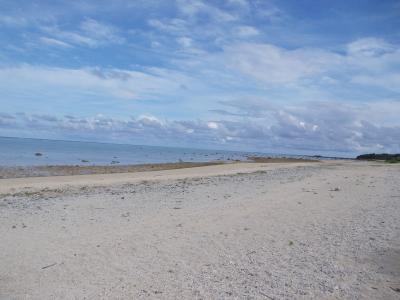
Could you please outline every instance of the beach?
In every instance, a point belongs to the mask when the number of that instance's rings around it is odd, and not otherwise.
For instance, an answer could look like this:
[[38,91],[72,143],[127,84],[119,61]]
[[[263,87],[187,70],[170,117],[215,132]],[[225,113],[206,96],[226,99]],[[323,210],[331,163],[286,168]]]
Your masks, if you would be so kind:
[[0,299],[400,299],[400,165],[377,162],[345,160],[332,161],[244,162],[206,165],[187,168],[143,169],[128,173],[90,174],[42,177],[7,176],[0,180],[0,254]]

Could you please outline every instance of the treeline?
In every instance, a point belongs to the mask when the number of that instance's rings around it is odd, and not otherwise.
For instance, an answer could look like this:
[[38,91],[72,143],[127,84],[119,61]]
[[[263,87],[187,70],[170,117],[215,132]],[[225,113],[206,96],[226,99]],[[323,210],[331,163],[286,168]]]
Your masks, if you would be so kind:
[[390,154],[384,153],[378,154],[372,153],[370,154],[363,154],[356,157],[357,160],[384,160],[388,162],[400,162],[400,154]]

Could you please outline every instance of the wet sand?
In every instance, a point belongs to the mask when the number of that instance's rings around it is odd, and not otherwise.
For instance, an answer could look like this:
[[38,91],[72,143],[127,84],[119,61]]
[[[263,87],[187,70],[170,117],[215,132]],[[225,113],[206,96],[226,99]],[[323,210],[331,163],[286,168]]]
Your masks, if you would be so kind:
[[0,167],[0,179],[13,178],[36,177],[62,176],[79,175],[103,174],[126,173],[153,171],[198,167],[223,164],[225,162],[179,162],[175,163],[149,164],[125,165],[88,166],[86,165],[64,165],[42,166],[12,167]]
[[329,161],[325,162],[279,163],[241,163],[149,172],[0,179],[0,234],[2,238],[0,245],[0,299],[255,299],[400,299],[400,166],[381,163],[346,161]]
[[[77,175],[103,174],[126,173],[153,171],[178,169],[217,165],[241,162],[231,160],[225,161],[219,160],[221,161],[197,162],[184,162],[149,164],[123,165],[105,165],[101,166],[93,165],[61,165],[25,166],[18,166],[12,167],[0,166],[0,179],[13,178],[36,177],[62,176]],[[241,161],[244,162],[267,163],[284,163],[313,162],[317,162],[317,160],[313,160],[294,158],[285,158],[257,157],[249,157],[247,161]]]

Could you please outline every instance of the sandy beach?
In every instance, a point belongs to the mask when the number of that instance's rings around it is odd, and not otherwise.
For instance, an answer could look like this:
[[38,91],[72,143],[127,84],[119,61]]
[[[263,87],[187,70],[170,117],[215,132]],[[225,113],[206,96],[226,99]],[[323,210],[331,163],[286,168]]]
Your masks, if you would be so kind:
[[258,163],[235,163],[164,170],[122,173],[0,179],[0,299],[400,299],[400,164],[349,161]]

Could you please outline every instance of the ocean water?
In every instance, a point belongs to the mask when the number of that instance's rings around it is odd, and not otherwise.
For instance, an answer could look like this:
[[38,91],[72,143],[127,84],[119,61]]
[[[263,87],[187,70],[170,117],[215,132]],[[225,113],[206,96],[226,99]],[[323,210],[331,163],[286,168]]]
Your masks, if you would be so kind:
[[[51,165],[106,165],[119,164],[123,165],[130,164],[160,163],[184,161],[191,162],[201,162],[219,160],[246,160],[247,156],[252,155],[266,155],[259,153],[239,152],[229,151],[192,149],[163,147],[100,143],[52,140],[18,138],[0,137],[0,166],[28,166]],[[39,153],[42,155],[35,155]]]

